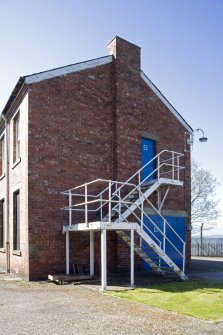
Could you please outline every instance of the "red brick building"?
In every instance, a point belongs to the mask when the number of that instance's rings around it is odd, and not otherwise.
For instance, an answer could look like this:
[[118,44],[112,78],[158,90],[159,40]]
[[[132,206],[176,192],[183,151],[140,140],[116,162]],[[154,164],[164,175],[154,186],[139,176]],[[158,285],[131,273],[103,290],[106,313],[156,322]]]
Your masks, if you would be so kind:
[[[65,235],[61,232],[68,223],[68,213],[60,209],[67,205],[67,198],[60,193],[73,187],[97,179],[125,181],[141,168],[143,159],[143,148],[147,150],[151,143],[153,157],[164,149],[183,154],[177,158],[185,168],[178,171],[183,184],[179,188],[169,184],[168,192],[162,188],[160,192],[156,191],[150,197],[155,207],[159,201],[160,213],[181,227],[186,240],[188,261],[190,256],[190,156],[185,147],[185,138],[192,130],[183,118],[142,71],[140,64],[140,48],[116,36],[108,46],[109,56],[104,57],[27,76],[20,77],[3,111],[0,126],[1,156],[0,201],[0,267],[14,273],[28,280],[46,278],[49,273],[65,273],[66,261],[66,252]],[[123,271],[129,269],[130,249],[115,229],[107,231],[108,270],[112,272]],[[70,232],[70,253],[69,266],[71,272],[73,264],[85,264],[88,271],[90,258],[89,231]],[[94,240],[95,270],[100,272],[100,232],[96,231]],[[157,215],[152,207],[148,206],[147,212],[151,217]],[[135,265],[140,268],[142,264],[141,260],[137,255]],[[152,231],[156,234],[159,229],[154,227]],[[158,164],[154,161],[154,170]]]

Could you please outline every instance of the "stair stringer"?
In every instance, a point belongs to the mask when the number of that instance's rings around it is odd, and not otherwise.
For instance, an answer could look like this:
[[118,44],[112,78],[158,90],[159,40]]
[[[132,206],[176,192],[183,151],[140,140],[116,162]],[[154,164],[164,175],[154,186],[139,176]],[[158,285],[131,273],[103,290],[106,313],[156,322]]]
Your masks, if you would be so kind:
[[[120,217],[115,221],[115,223],[119,223],[121,220],[121,222],[126,220],[125,219],[135,211],[153,192],[158,189],[158,188],[161,184],[161,182],[160,181],[156,181],[154,184],[141,195],[140,196],[125,212],[118,216]],[[116,209],[115,207],[113,210]]]
[[[164,275],[165,273],[153,262],[151,258],[149,258],[145,252],[139,247],[134,243],[134,249],[137,254],[153,269],[156,273],[160,275]],[[130,246],[131,245],[131,241],[127,234],[123,231],[119,230],[120,231],[116,231],[116,232],[122,239],[125,242]]]
[[142,237],[145,242],[153,249],[155,253],[161,257],[169,266],[182,280],[186,280],[187,278],[187,277],[181,270],[163,251],[148,234],[136,223],[136,230],[140,237]]

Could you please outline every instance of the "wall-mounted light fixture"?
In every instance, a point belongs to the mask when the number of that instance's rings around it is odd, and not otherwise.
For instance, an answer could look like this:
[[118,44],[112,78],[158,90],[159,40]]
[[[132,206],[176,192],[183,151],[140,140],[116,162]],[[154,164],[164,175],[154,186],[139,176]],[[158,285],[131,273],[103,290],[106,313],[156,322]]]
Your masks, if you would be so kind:
[[[200,132],[202,133],[202,137],[199,138],[199,141],[202,143],[204,143],[208,141],[208,138],[204,136],[204,131],[200,128],[199,127],[195,129],[190,132],[191,133],[185,132],[184,150],[186,152],[188,152],[192,150],[194,141],[194,133],[196,132]],[[187,150],[187,146],[189,145],[190,146],[190,150]]]

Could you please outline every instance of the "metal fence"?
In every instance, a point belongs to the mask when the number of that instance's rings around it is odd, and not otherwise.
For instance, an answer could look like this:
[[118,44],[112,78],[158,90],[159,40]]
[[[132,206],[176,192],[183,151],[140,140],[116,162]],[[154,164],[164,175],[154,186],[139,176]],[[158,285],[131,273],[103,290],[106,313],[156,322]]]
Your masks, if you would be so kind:
[[206,242],[202,243],[202,245],[198,242],[194,242],[191,246],[191,255],[194,256],[213,256],[219,257],[223,256],[223,243],[217,242]]

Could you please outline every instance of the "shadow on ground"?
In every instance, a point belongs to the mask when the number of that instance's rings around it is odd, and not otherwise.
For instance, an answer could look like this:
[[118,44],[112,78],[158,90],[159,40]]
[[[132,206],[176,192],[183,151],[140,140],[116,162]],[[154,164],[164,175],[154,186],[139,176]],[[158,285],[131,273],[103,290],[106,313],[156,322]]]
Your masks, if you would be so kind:
[[[206,288],[215,289],[219,288],[223,289],[223,258],[204,258],[198,257],[192,259],[191,268],[187,269],[186,273],[190,281],[199,281],[199,289]],[[135,272],[135,286],[139,288],[148,287],[163,284],[169,284],[177,282],[183,282],[176,275],[172,275],[162,276],[158,275],[151,271],[145,271],[141,272]],[[117,290],[117,291],[130,288],[130,274],[126,273],[120,274],[113,274],[108,275],[108,290]],[[91,281],[85,282],[86,285],[96,289],[100,289],[100,276]],[[189,291],[193,289],[194,285],[179,285],[179,289],[183,292]],[[170,291],[171,289],[171,285],[168,285]],[[173,290],[174,293],[174,287]]]
[[223,257],[192,257],[191,268],[187,270],[187,274],[190,279],[201,279],[209,281],[213,281],[222,282],[223,284]]
[[[218,288],[223,288],[223,257],[216,258],[198,257],[192,257],[192,263],[191,268],[187,269],[186,273],[188,277],[191,281],[198,280],[201,282],[201,287]],[[151,271],[145,271],[141,272],[135,272],[135,286],[143,288],[144,287],[149,287],[162,284],[169,284],[177,282],[181,282],[181,280],[175,275],[160,276]],[[121,273],[117,274],[108,274],[108,290],[123,290],[130,289],[130,273]],[[95,276],[94,280],[90,280],[78,282],[73,282],[74,286],[75,285],[83,284],[96,290],[100,289],[101,283],[100,276]],[[0,280],[12,281],[19,280],[17,276],[10,274],[1,274]],[[185,285],[185,290],[189,290],[192,289],[192,286]],[[184,285],[179,285],[179,287],[182,287],[182,292],[184,289]],[[64,282],[65,285],[69,283]],[[167,285],[170,287],[171,291],[171,285]]]

